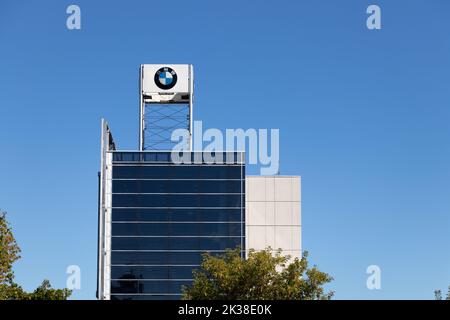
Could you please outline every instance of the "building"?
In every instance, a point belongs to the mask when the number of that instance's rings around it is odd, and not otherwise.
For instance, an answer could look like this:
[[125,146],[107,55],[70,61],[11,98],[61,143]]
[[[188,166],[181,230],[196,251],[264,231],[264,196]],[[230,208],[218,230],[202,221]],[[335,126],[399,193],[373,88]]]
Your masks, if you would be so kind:
[[246,176],[245,208],[246,218],[246,248],[252,248],[256,250],[263,250],[269,247],[275,250],[279,248],[283,248],[283,253],[295,257],[301,257],[301,190],[300,192],[301,178],[298,176]]
[[[182,286],[192,284],[192,271],[199,267],[203,253],[220,254],[227,249],[240,248],[244,258],[250,249],[281,248],[283,253],[301,257],[300,177],[268,176],[245,176],[245,154],[241,152],[224,152],[223,157],[226,161],[213,162],[204,160],[204,152],[192,152],[191,143],[193,136],[189,135],[188,157],[191,161],[180,163],[173,160],[171,150],[157,150],[152,147],[165,142],[158,139],[149,140],[146,128],[159,129],[162,125],[159,118],[149,124],[148,114],[154,109],[161,116],[160,107],[169,101],[173,109],[179,105],[188,115],[186,123],[175,119],[176,124],[181,127],[186,126],[190,132],[192,125],[192,67],[181,65],[143,65],[141,69],[141,90],[139,150],[127,151],[117,149],[108,124],[102,119],[101,168],[99,176],[99,209],[98,284],[97,295],[99,299],[123,300],[180,299]],[[181,83],[182,89],[172,93],[172,100],[159,91],[155,93],[149,78],[154,82],[163,81],[158,90],[171,90],[167,84]],[[173,129],[173,122],[167,129]]]

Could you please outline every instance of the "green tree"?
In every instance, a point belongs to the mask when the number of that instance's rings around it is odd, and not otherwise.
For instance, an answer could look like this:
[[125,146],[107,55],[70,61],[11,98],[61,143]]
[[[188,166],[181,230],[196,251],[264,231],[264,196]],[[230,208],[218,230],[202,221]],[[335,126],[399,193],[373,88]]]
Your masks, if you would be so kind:
[[44,280],[40,286],[32,292],[28,293],[23,290],[22,287],[15,283],[14,280],[13,263],[19,259],[20,259],[20,249],[14,237],[11,226],[6,219],[6,212],[0,210],[0,300],[65,300],[71,295],[71,290],[65,289],[53,289],[48,280]]
[[[435,296],[435,300],[441,300],[443,299],[442,295],[442,291],[438,289],[434,291]],[[447,295],[445,300],[450,300],[450,285],[448,288]]]
[[0,210],[0,286],[12,284],[14,278],[14,274],[12,268],[13,263],[19,259],[20,259],[20,249],[13,235],[12,230],[6,218],[6,212]]
[[442,294],[441,290],[436,290],[434,291],[435,299],[436,300],[442,300]]
[[308,253],[304,252],[301,259],[292,259],[288,256],[283,256],[280,250],[273,255],[269,247],[262,251],[251,250],[247,259],[242,258],[239,249],[229,250],[220,256],[204,255],[202,264],[200,269],[194,271],[194,281],[192,285],[183,287],[183,299],[188,300],[266,300],[270,299],[277,300],[320,300],[329,299],[333,296],[333,292],[324,292],[323,286],[333,280],[331,276],[318,270],[316,265],[309,269],[307,259]]
[[65,288],[63,289],[53,289],[50,284],[49,280],[44,280],[40,286],[34,290],[34,292],[26,294],[24,298],[24,299],[29,300],[67,300],[71,293],[71,290]]
[[13,282],[9,284],[1,284],[0,287],[0,300],[22,300],[26,299],[27,294],[26,293],[19,285]]

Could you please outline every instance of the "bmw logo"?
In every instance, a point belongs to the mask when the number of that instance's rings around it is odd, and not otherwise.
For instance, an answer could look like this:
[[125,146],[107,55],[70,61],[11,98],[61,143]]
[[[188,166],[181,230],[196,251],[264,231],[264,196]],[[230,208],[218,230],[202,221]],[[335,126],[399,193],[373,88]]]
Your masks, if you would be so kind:
[[166,90],[170,89],[174,87],[177,81],[177,76],[176,72],[172,69],[168,67],[163,67],[158,70],[155,74],[154,79],[156,85],[160,88]]

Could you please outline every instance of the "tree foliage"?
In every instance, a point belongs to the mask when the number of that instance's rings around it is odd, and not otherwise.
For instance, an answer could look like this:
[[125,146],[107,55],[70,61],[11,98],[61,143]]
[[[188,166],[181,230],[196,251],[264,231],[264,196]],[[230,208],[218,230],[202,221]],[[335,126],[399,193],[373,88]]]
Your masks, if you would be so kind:
[[307,259],[308,253],[304,252],[301,259],[292,259],[288,256],[283,256],[280,250],[273,255],[271,249],[267,248],[266,250],[260,251],[251,250],[247,259],[242,258],[239,249],[229,250],[222,256],[213,256],[205,254],[200,270],[194,271],[194,281],[192,285],[183,288],[183,299],[188,300],[314,300],[331,299],[333,292],[325,292],[323,286],[333,280],[331,276],[318,270],[316,266],[309,268]]
[[49,280],[44,280],[41,285],[32,292],[25,295],[24,299],[29,300],[67,300],[71,293],[71,290],[67,289],[68,288],[60,289],[53,289],[50,284]]
[[[435,300],[441,300],[443,299],[442,295],[442,291],[440,290],[435,290],[434,292],[435,298]],[[445,300],[450,300],[450,285],[448,288],[447,294]]]
[[6,219],[6,212],[0,211],[0,286],[11,284],[14,278],[14,274],[12,268],[13,263],[19,259],[20,259],[19,252],[20,254],[20,249],[13,235],[12,230],[9,224]]
[[6,212],[0,211],[0,300],[65,300],[71,295],[71,290],[65,289],[53,289],[49,281],[48,280],[44,280],[41,285],[32,292],[28,293],[14,281],[13,263],[19,259],[20,259],[20,249],[14,237],[11,227],[6,219]]
[[17,284],[13,282],[9,284],[1,284],[0,287],[0,300],[24,300],[26,295],[26,292]]

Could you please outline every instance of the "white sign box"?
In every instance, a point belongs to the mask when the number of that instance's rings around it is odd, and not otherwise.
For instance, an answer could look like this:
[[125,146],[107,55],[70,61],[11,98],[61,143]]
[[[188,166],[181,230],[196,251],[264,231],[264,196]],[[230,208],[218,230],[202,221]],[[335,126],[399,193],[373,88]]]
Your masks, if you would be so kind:
[[192,93],[193,75],[192,65],[186,64],[145,64],[141,66],[141,89],[145,102],[149,103],[153,102],[156,103],[164,101],[181,102],[186,101],[190,101],[190,97]]

